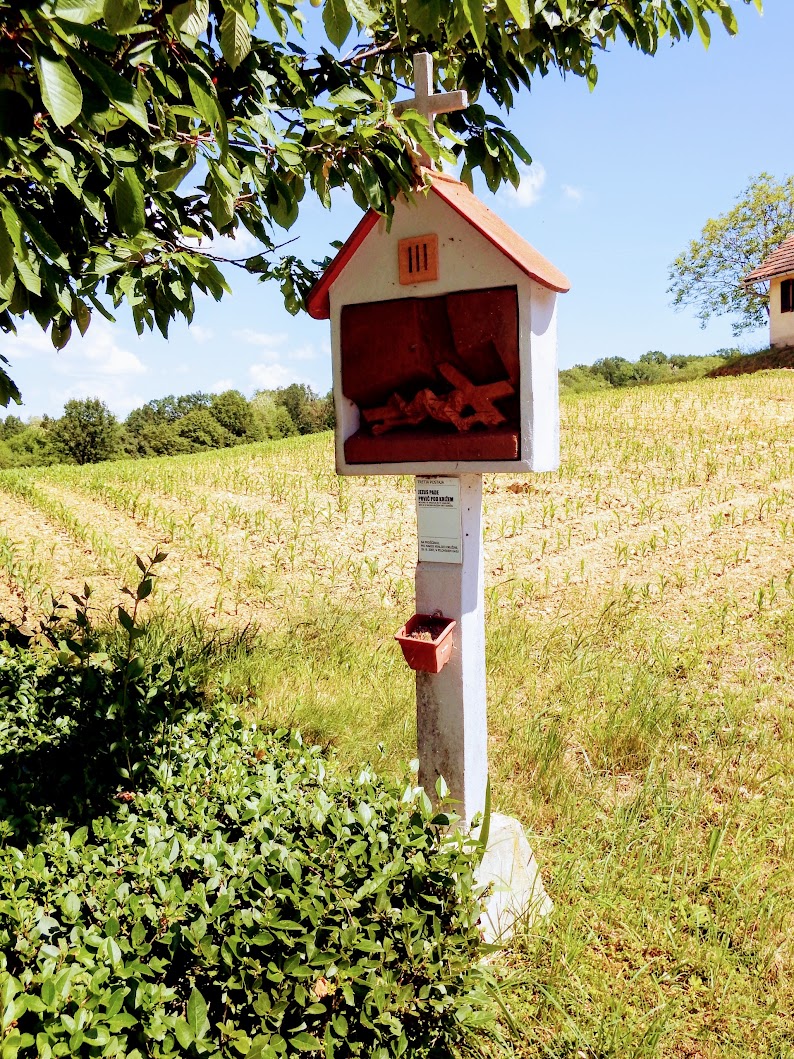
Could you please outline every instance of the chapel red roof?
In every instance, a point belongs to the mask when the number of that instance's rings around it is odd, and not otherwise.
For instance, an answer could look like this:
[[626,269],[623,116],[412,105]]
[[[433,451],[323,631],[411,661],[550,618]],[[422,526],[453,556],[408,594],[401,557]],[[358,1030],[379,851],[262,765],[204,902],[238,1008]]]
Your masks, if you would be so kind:
[[748,283],[767,279],[794,272],[794,233],[792,233],[759,266],[745,277],[743,282]]
[[[432,170],[423,170],[430,189],[479,232],[529,277],[550,290],[563,294],[571,288],[565,275],[545,258],[473,194],[466,185],[454,178]],[[369,209],[308,295],[306,304],[309,314],[316,319],[327,319],[330,315],[329,289],[351,260],[381,216],[373,210]]]

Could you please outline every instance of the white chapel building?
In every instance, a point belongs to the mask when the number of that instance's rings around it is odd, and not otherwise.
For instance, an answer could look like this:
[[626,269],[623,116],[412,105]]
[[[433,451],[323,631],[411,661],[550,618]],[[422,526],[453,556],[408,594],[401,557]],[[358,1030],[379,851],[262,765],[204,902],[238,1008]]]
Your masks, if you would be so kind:
[[794,232],[762,262],[760,266],[748,274],[742,282],[750,284],[769,280],[770,286],[769,320],[770,324],[770,347],[794,347]]

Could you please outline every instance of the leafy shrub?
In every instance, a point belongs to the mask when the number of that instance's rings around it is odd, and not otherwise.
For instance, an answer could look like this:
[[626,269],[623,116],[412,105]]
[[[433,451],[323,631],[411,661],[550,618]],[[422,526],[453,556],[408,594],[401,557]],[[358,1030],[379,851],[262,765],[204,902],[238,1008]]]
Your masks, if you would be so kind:
[[0,644],[0,1003],[2,1057],[114,1056],[132,1059],[178,1055],[275,1059],[300,1053],[330,1056],[449,1056],[467,1036],[492,1022],[486,973],[479,965],[478,903],[472,874],[477,853],[465,839],[445,837],[446,820],[408,780],[386,782],[369,765],[350,777],[325,754],[284,730],[268,734],[247,723],[222,694],[207,707],[179,655],[149,666],[135,652],[138,606],[152,588],[151,560],[123,621],[128,646],[117,653],[100,651],[86,616],[87,597],[78,597],[77,628],[65,632],[57,621],[44,631],[53,649],[13,644],[13,629]]
[[[49,425],[39,422],[23,426],[22,431],[13,429],[6,433],[6,440],[0,442],[0,469],[16,467],[41,466],[57,462],[60,458],[53,449]],[[15,417],[9,416],[6,424]]]
[[593,373],[590,368],[580,365],[571,368],[562,370],[559,374],[559,389],[561,395],[587,393],[611,388],[609,382],[601,376]]

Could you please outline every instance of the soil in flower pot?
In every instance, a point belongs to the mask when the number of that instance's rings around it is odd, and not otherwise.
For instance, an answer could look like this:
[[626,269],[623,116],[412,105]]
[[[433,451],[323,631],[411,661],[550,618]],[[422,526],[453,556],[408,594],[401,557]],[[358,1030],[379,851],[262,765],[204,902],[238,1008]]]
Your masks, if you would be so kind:
[[414,615],[395,636],[401,646],[406,661],[412,670],[434,673],[438,673],[450,658],[453,645],[452,632],[456,625],[454,620],[434,615]]

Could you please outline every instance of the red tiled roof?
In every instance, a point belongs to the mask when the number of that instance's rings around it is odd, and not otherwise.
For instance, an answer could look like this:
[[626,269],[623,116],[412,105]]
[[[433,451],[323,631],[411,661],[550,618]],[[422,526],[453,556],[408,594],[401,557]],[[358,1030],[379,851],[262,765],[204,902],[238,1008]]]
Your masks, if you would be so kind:
[[[432,191],[469,223],[528,276],[550,290],[564,294],[571,288],[567,277],[538,252],[474,195],[466,185],[452,177],[433,171],[426,170],[425,175]],[[331,286],[350,261],[380,217],[371,209],[364,216],[309,294],[306,303],[309,314],[315,319],[327,319],[330,315],[329,291]]]
[[763,261],[759,267],[752,271],[744,278],[743,282],[748,283],[772,278],[781,275],[794,272],[794,232]]

